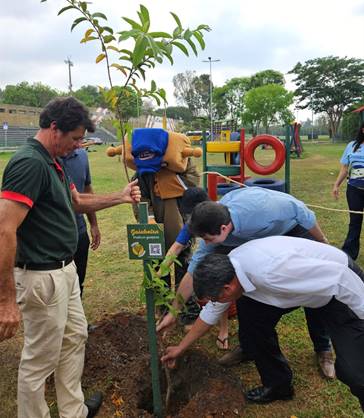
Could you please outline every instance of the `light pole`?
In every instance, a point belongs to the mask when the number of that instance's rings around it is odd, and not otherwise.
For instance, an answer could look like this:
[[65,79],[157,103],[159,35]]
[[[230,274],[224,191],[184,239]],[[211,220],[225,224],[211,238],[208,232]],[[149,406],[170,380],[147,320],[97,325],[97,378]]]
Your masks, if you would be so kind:
[[72,93],[72,89],[71,72],[71,67],[73,66],[73,62],[70,59],[70,57],[68,57],[67,60],[64,61],[64,63],[68,65],[69,82],[69,92]]
[[213,121],[212,102],[212,62],[219,62],[220,60],[221,59],[216,59],[214,60],[210,57],[208,57],[208,60],[204,60],[201,62],[209,62],[210,73],[209,86],[210,106],[210,140],[214,139],[213,138]]

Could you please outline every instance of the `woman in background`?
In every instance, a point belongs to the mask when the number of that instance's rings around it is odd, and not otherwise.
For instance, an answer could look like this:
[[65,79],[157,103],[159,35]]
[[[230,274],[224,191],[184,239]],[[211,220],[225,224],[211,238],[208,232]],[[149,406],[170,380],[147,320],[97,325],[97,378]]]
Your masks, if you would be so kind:
[[[332,191],[334,197],[338,200],[339,194],[339,188],[344,179],[348,178],[346,194],[349,210],[363,212],[364,208],[364,123],[362,123],[358,133],[356,139],[348,144],[340,160],[341,168]],[[360,237],[363,218],[363,214],[350,213],[350,219],[349,228],[346,239],[343,245],[342,249],[354,260],[358,257],[360,245]]]

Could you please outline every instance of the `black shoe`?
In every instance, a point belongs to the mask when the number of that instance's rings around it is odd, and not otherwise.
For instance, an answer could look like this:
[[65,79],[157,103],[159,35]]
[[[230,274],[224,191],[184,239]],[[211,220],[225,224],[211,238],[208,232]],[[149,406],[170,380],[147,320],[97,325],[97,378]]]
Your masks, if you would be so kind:
[[294,391],[293,386],[283,387],[266,387],[263,386],[252,389],[246,393],[246,397],[250,402],[259,403],[268,403],[272,402],[276,400],[291,400],[294,395]]
[[244,362],[253,361],[253,358],[246,353],[240,346],[237,346],[231,351],[225,354],[219,359],[218,358],[218,363],[223,366],[228,367],[234,366],[240,364],[238,363]]
[[95,417],[103,401],[103,394],[100,392],[95,392],[90,398],[85,401],[85,405],[87,406],[88,410],[87,418],[90,418]]

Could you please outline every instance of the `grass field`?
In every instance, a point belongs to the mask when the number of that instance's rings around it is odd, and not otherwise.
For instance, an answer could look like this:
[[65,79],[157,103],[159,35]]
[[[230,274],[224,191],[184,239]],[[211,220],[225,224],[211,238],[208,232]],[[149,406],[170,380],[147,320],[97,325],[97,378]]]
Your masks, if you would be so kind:
[[[344,385],[337,381],[327,382],[321,379],[316,369],[313,352],[304,319],[302,310],[297,310],[283,319],[278,327],[282,348],[292,366],[295,376],[296,397],[291,402],[278,402],[265,406],[247,405],[244,417],[288,418],[292,416],[309,418],[362,417],[359,404]],[[142,266],[140,262],[128,261],[125,224],[134,222],[131,207],[126,205],[99,212],[98,216],[102,237],[101,247],[95,252],[91,251],[84,295],[84,303],[86,314],[90,322],[96,322],[106,315],[117,312],[122,309],[137,313],[142,307],[138,298],[139,287],[142,277]],[[291,160],[291,193],[309,204],[346,209],[345,190],[343,186],[340,201],[332,201],[331,190],[339,169],[339,159],[345,144],[309,144],[305,146],[304,158]],[[14,339],[0,344],[0,418],[14,418],[16,414],[16,374],[22,342],[21,330]],[[95,192],[113,191],[123,186],[126,182],[118,159],[110,159],[105,156],[105,149],[102,145],[89,154]],[[349,214],[318,209],[315,210],[319,223],[333,245],[340,246],[345,238]],[[253,365],[244,365],[235,369],[247,387],[259,384],[259,379]],[[201,340],[198,344],[208,350],[212,356],[220,356],[221,352],[216,349],[215,342],[216,333],[212,332]],[[236,321],[232,321],[231,330],[230,347],[237,343],[236,328]],[[11,154],[0,154],[0,172],[2,172]],[[258,160],[264,161],[272,157],[272,151],[259,151]],[[211,160],[215,163],[222,160],[222,155],[210,155]],[[361,266],[364,260],[361,255],[358,261]],[[283,179],[283,170],[276,176]]]

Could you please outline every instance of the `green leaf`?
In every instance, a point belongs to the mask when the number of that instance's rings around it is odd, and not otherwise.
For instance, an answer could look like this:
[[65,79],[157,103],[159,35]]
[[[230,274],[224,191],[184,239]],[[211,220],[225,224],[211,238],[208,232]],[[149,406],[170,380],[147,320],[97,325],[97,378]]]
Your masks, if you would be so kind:
[[106,49],[111,50],[112,50],[119,53],[120,52],[118,48],[112,45],[110,45],[106,47]]
[[134,29],[140,30],[141,31],[143,29],[142,26],[133,20],[126,17],[122,17],[123,20],[130,24],[133,28]]
[[164,54],[170,62],[171,65],[175,64],[174,63],[173,59],[171,55],[169,53],[165,52]]
[[173,41],[172,44],[177,47],[187,56],[189,56],[189,53],[186,47],[182,43],[175,41]]
[[207,31],[211,31],[211,29],[208,25],[204,24],[202,24],[198,26],[197,29],[199,31],[203,30]]
[[140,4],[140,10],[142,17],[143,15],[144,22],[142,23],[146,22],[150,23],[150,18],[148,9],[145,6],[141,5]]
[[105,14],[98,12],[97,13],[93,13],[92,16],[94,18],[99,17],[103,19],[107,20],[107,16],[106,18]]
[[98,63],[102,61],[106,56],[104,53],[100,53],[102,54],[99,54],[96,58],[95,62]]
[[144,81],[145,81],[145,70],[141,68],[140,67],[138,71],[140,72],[140,73]]
[[143,59],[147,45],[147,40],[143,37],[145,36],[140,36],[137,40],[133,51],[132,62],[135,67],[136,67],[140,64]]
[[71,33],[75,27],[80,23],[85,21],[86,20],[88,19],[85,17],[79,17],[78,19],[74,20],[74,21],[71,27]]
[[127,75],[127,73],[124,67],[119,64],[115,63],[114,63],[109,66],[112,67],[113,67],[117,69],[122,72],[126,77]]
[[112,35],[107,35],[102,39],[104,39],[104,43],[106,44],[111,42],[115,40],[115,37]]
[[166,91],[162,88],[160,88],[157,93],[158,93],[161,98],[166,102],[167,101],[166,98]]
[[191,38],[192,34],[192,33],[189,29],[185,29],[187,30],[185,31],[183,36],[185,40],[187,40]]
[[105,31],[109,32],[111,34],[115,33],[114,32],[112,28],[107,26],[103,26],[102,29]]
[[187,39],[186,41],[188,42],[196,57],[198,55],[196,47],[192,41],[190,40],[192,39]]
[[203,37],[199,32],[195,31],[194,33],[193,31],[193,35],[197,40],[200,45],[202,50],[206,49],[205,48],[205,43]]
[[152,92],[156,91],[157,87],[155,82],[153,79],[151,82],[151,92]]
[[84,21],[87,21],[87,18],[85,17],[79,17],[81,18],[77,18],[76,21],[75,19],[71,27],[71,31],[80,23]]
[[182,28],[178,27],[177,26],[173,32],[173,38],[179,38],[183,30]]
[[[154,39],[147,35],[146,38],[151,49],[152,54],[148,54],[154,57],[156,57],[160,55],[161,53],[161,51],[157,44],[154,40]],[[148,52],[150,52],[149,50]]]
[[121,49],[120,52],[123,53],[124,53],[130,56],[131,57],[132,56],[132,52],[129,50],[125,49]]
[[[70,6],[68,6],[63,8],[59,11],[57,15],[59,16],[59,15],[68,10],[71,9],[76,8],[72,5]],[[43,0],[45,1],[47,0]]]
[[87,10],[87,3],[85,2],[80,2],[79,4],[81,8],[84,12]]
[[150,32],[149,35],[153,38],[167,38],[169,39],[173,37],[169,34],[165,32]]
[[122,42],[128,39],[132,36],[130,32],[131,31],[124,31],[126,32],[122,32],[118,39],[120,41],[118,42]]
[[182,30],[182,26],[181,22],[179,18],[175,13],[171,12],[170,13],[173,17],[177,24],[180,29]]

